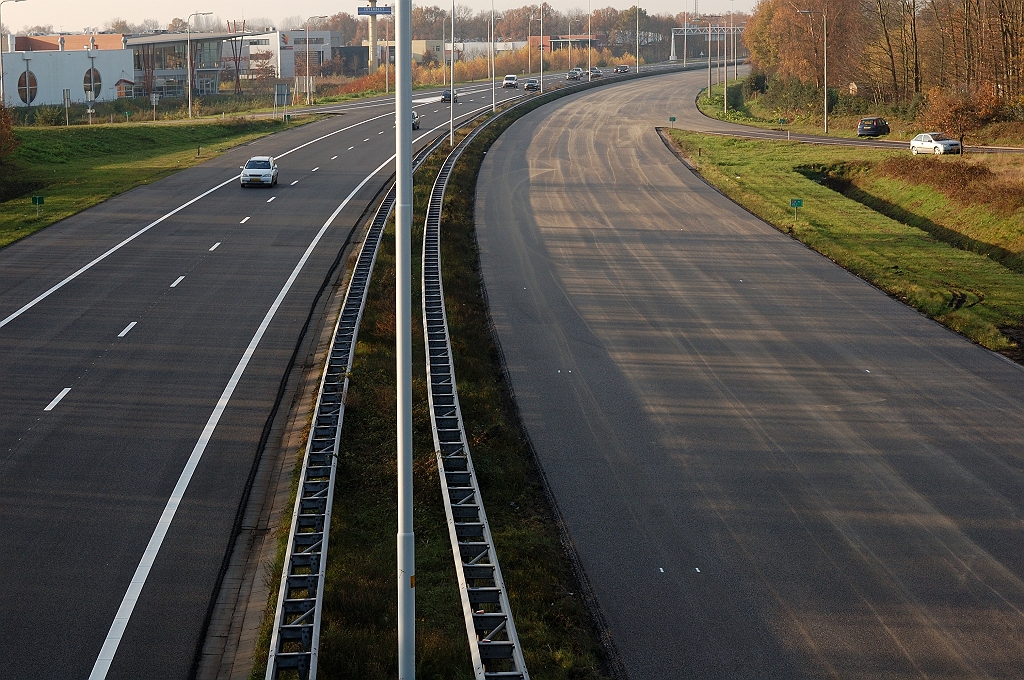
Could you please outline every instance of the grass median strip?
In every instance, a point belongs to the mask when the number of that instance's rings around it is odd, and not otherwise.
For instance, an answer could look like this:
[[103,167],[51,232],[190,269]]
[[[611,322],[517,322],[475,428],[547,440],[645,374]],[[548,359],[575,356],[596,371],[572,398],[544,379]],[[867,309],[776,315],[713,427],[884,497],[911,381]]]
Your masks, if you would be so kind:
[[[300,123],[284,123],[274,120],[235,120],[169,125],[104,125],[64,128],[17,128],[15,134],[21,145],[0,167],[0,248],[10,243],[139,185],[147,184],[204,161],[230,148]],[[45,201],[37,217],[32,195],[42,195]]]
[[[473,212],[476,177],[485,150],[501,131],[495,127],[473,143],[452,174],[442,220],[442,267],[460,398],[484,501],[528,667],[534,678],[602,678],[601,649],[529,451],[521,438],[494,344],[479,279]],[[326,677],[391,678],[397,671],[395,563],[396,559],[394,237],[393,222],[384,236],[359,337],[343,432],[332,531],[319,668]],[[414,479],[417,576],[417,676],[423,678],[472,678],[471,665],[430,430],[419,306],[420,249],[414,246]],[[445,154],[439,151],[422,167],[415,180],[413,243],[421,243],[423,216],[432,182]]]
[[[1024,321],[1024,275],[979,252],[966,248],[964,243],[893,218],[828,187],[835,169],[856,165],[876,167],[907,152],[749,140],[703,135],[677,130],[664,131],[707,181],[751,212],[879,288],[974,341],[989,348],[1013,355],[1016,348],[1010,338]],[[872,173],[873,184],[886,187],[894,201],[904,191],[909,201],[905,211],[913,212],[918,201],[940,200],[925,187],[911,187],[906,180]],[[803,199],[798,218],[794,218],[790,200]],[[974,239],[983,238],[984,229],[964,228]],[[962,223],[976,213],[964,211],[957,216]],[[1002,242],[1017,242],[1005,234],[997,238]],[[938,162],[955,163],[960,159],[948,158]]]

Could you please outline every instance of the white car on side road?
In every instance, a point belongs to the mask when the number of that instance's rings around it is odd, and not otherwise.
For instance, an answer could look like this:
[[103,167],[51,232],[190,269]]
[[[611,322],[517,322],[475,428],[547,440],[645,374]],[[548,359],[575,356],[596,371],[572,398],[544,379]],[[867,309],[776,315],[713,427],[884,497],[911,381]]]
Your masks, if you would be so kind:
[[957,140],[949,138],[938,132],[921,133],[913,138],[910,143],[911,152],[915,155],[922,153],[933,154],[937,155],[951,153],[959,154],[962,153],[962,148],[961,143]]
[[241,187],[252,186],[275,186],[278,182],[278,167],[274,158],[269,156],[252,156],[241,169],[240,182]]
[[501,88],[513,88],[518,89],[518,78],[515,74],[510,74],[505,76]]

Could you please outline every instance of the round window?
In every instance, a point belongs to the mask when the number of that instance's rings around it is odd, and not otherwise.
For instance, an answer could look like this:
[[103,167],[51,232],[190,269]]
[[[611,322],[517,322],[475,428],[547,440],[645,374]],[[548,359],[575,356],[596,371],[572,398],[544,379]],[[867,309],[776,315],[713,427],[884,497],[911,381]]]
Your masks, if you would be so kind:
[[101,77],[99,71],[95,69],[90,69],[86,71],[83,81],[83,88],[86,93],[88,100],[88,92],[92,92],[92,99],[98,98],[101,91]]
[[18,81],[18,90],[19,96],[24,103],[29,104],[36,98],[38,86],[36,76],[30,71],[22,72]]

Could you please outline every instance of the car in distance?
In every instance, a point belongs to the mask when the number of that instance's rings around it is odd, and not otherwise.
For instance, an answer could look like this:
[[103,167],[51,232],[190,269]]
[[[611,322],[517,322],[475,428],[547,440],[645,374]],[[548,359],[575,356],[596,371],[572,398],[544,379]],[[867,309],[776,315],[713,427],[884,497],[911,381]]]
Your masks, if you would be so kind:
[[451,102],[458,103],[458,96],[457,91],[451,90],[443,90],[441,97],[441,102]]
[[928,153],[937,155],[951,153],[962,153],[962,148],[961,144],[958,140],[950,139],[943,134],[938,132],[921,133],[913,138],[910,143],[911,150],[912,154]]
[[501,88],[513,88],[518,89],[518,78],[515,74],[510,74],[505,76]]
[[524,80],[524,91],[540,91],[540,84],[538,80],[533,78]]
[[620,64],[615,66],[613,70],[614,73],[629,73],[629,66]]
[[278,167],[274,158],[269,156],[252,156],[241,169],[240,182],[241,187],[252,186],[275,186],[278,182]]
[[866,117],[859,120],[857,131],[858,137],[876,137],[890,133],[890,128],[886,121],[879,117]]
[[599,69],[595,67],[592,67],[589,72],[591,78],[595,78],[602,77],[604,73]]
[[416,111],[412,111],[412,130],[420,130],[420,116]]
[[578,67],[575,67],[568,72],[567,71],[566,80],[580,80],[583,73],[582,68]]

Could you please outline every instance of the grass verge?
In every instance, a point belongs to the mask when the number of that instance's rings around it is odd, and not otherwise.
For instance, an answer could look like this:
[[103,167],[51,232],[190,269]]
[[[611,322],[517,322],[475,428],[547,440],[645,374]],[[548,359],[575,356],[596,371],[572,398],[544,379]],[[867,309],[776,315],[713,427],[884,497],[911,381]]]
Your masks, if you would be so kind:
[[[896,298],[985,347],[1014,355],[1015,345],[1003,330],[1018,329],[1024,321],[1024,276],[980,253],[961,248],[921,229],[892,218],[827,187],[825,181],[830,169],[853,163],[879,163],[903,153],[884,150],[830,147],[707,136],[676,130],[666,130],[670,138],[707,181],[748,210]],[[803,198],[799,219],[794,219],[789,199]]]
[[[134,187],[153,182],[180,170],[205,161],[235,146],[303,122],[285,123],[272,120],[229,119],[224,121],[183,125],[100,125],[66,128],[16,128],[15,135],[22,144],[0,168],[0,248]],[[37,218],[31,195],[43,195],[45,202]]]
[[[442,218],[442,265],[460,398],[475,465],[528,668],[535,678],[604,678],[599,644],[529,450],[519,433],[515,413],[503,376],[482,293],[474,231],[473,199],[477,174],[485,150],[516,115],[489,127],[467,150],[452,176]],[[392,223],[383,240],[360,333],[346,413],[332,526],[319,672],[328,678],[391,678],[397,673],[396,600],[395,364],[394,351],[394,240]],[[430,431],[419,305],[420,248],[414,247],[414,479],[417,574],[417,676],[423,678],[471,678],[471,666]],[[415,182],[413,240],[421,244],[423,217],[432,181],[444,157],[438,152],[420,169]],[[531,102],[529,110],[551,100],[547,97]]]

